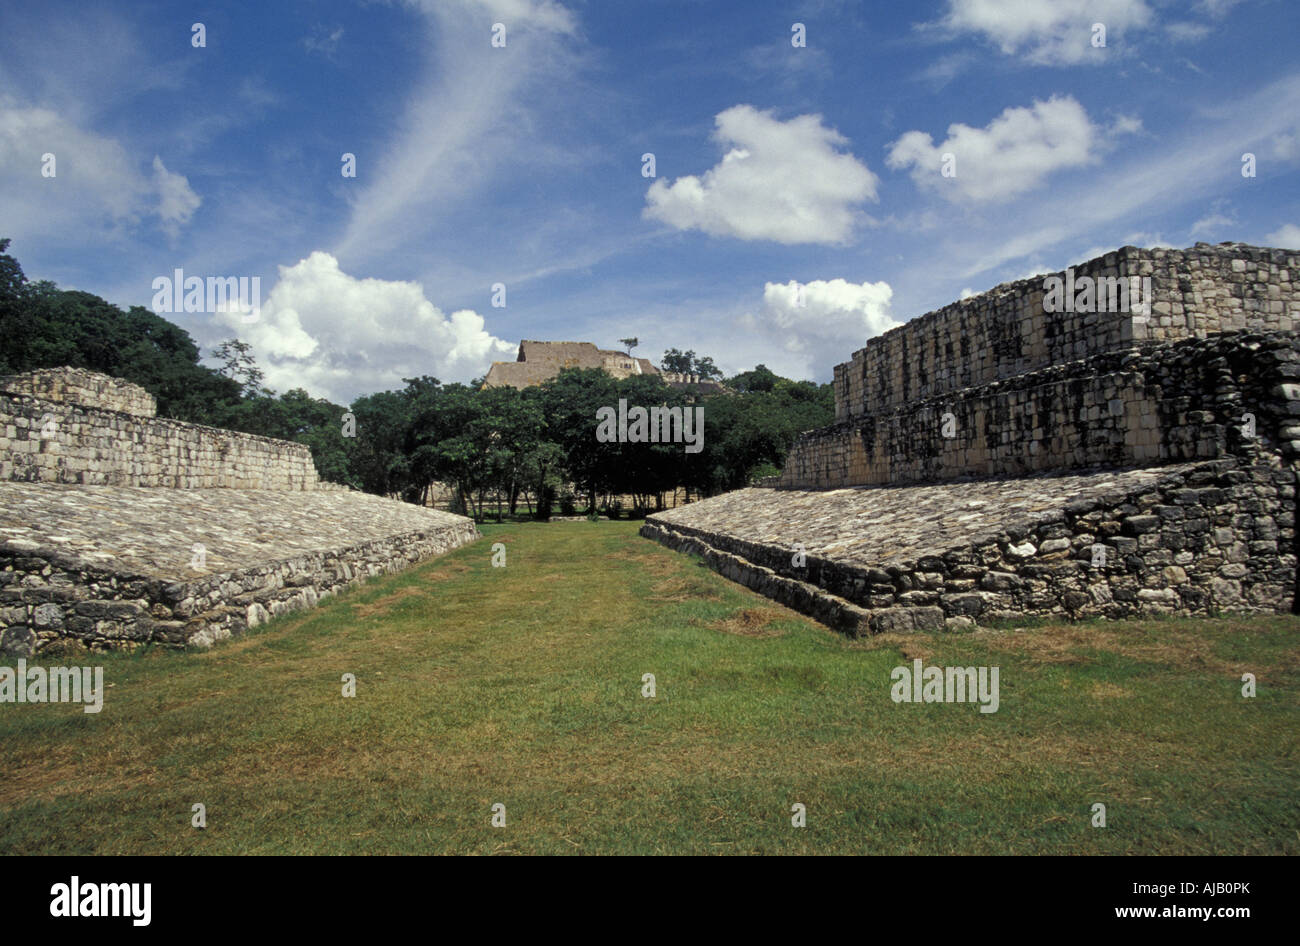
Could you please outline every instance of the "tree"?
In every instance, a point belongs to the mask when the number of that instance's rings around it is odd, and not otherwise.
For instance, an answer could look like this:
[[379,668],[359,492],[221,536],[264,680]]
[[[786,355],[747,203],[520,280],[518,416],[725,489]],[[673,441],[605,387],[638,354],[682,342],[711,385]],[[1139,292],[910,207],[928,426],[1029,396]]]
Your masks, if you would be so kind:
[[660,366],[663,371],[684,374],[689,373],[694,362],[695,353],[691,351],[683,352],[674,347],[664,352]]
[[742,393],[771,391],[779,380],[778,376],[763,364],[759,364],[750,371],[738,374],[727,382],[727,386],[738,392]]
[[33,323],[27,302],[30,294],[30,289],[26,276],[17,260],[5,252],[11,242],[9,238],[2,238],[0,242],[0,343],[0,374],[14,373],[24,369],[26,358],[24,352],[25,344],[33,335]]
[[620,343],[624,345],[629,356],[631,356],[631,350],[639,344],[638,338],[634,337],[628,338],[620,339]]
[[723,378],[721,370],[716,367],[711,357],[704,357],[695,360],[690,373],[694,374],[702,380],[715,380]]
[[665,352],[661,362],[662,370],[675,373],[696,375],[702,380],[713,380],[722,378],[722,372],[716,366],[711,357],[698,358],[693,350],[683,352],[675,348],[671,348]]
[[218,371],[224,376],[230,378],[240,385],[241,396],[246,398],[255,397],[272,393],[263,386],[264,374],[256,365],[251,346],[238,338],[232,338],[223,342],[213,350],[212,356],[222,362],[223,366]]
[[400,392],[389,391],[365,396],[354,401],[350,409],[356,420],[356,437],[348,439],[349,473],[367,492],[389,496],[403,491],[408,484],[411,459],[407,436],[410,425],[409,400]]
[[0,257],[0,308],[4,329],[0,334],[0,368],[9,373],[65,366],[85,368],[138,383],[156,397],[159,415],[202,424],[221,425],[240,399],[239,384],[200,364],[198,347],[186,331],[141,306],[124,311],[92,293],[60,290],[52,281],[26,282],[18,277],[21,270],[11,258]]
[[546,425],[545,436],[564,450],[566,477],[588,496],[591,510],[596,508],[598,493],[607,489],[611,472],[618,460],[617,444],[600,443],[596,438],[597,412],[602,406],[618,407],[618,384],[610,375],[599,369],[583,369],[569,368],[542,385],[541,401]]

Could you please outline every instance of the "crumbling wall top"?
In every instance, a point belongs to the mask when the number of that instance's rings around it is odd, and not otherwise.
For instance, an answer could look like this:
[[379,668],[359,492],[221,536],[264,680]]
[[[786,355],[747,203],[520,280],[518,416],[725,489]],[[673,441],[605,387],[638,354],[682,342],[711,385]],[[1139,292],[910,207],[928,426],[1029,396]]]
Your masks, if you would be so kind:
[[157,400],[142,387],[128,381],[81,368],[61,367],[36,370],[20,374],[0,377],[0,391],[12,394],[32,396],[52,402],[120,412],[143,417],[155,417]]

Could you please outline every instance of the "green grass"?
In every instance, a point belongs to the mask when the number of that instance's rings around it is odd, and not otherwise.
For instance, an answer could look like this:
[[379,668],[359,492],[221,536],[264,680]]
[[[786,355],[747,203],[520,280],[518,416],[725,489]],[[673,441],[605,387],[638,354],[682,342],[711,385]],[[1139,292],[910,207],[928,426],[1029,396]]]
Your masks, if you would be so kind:
[[[1225,854],[1299,852],[1300,619],[1279,617],[1068,625],[849,641],[635,534],[636,522],[485,525],[485,540],[205,652],[96,655],[110,685],[102,714],[86,715],[78,706],[0,704],[0,853],[882,853]],[[1000,666],[1001,708],[983,715],[974,704],[893,704],[889,670],[918,656],[928,664]],[[1259,677],[1259,696],[1243,700],[1239,676],[1248,670]],[[507,568],[491,568],[491,543],[507,544]],[[1108,828],[1090,827],[1092,803],[1107,805]],[[196,801],[208,809],[205,831],[189,826]],[[343,673],[358,677],[356,698],[341,697]],[[506,805],[507,827],[491,827],[491,805]],[[807,806],[807,828],[790,826],[795,802]],[[657,697],[640,695],[645,672],[656,675]]]

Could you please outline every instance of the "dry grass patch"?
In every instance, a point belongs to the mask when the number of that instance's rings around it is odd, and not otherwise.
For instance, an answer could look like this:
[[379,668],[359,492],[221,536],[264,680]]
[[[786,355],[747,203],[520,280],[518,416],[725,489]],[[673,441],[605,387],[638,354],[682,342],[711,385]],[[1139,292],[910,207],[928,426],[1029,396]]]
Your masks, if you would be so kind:
[[423,590],[417,586],[408,586],[368,603],[351,603],[351,607],[355,615],[359,617],[370,617],[386,613],[397,603],[409,598],[423,596]]
[[470,567],[464,564],[457,562],[442,565],[421,576],[422,579],[432,581],[445,581],[459,576],[470,571]]
[[773,607],[744,608],[724,618],[706,624],[710,629],[734,635],[757,638],[782,637],[787,631],[772,626],[772,622],[786,618],[787,614]]
[[853,649],[862,650],[896,649],[901,653],[904,659],[910,661],[916,659],[928,660],[934,656],[933,638],[926,634],[884,633],[861,638],[848,642],[847,646]]
[[654,577],[660,577],[670,575],[680,571],[681,562],[674,557],[674,553],[656,554],[653,549],[650,554],[629,550],[609,553],[604,557],[612,561],[630,562],[646,573]]
[[673,577],[658,582],[651,586],[652,593],[650,600],[662,602],[676,602],[706,600],[717,601],[721,597],[716,589],[696,579],[692,577]]
[[1244,669],[1272,672],[1300,670],[1300,655],[1293,651],[1276,664],[1243,666],[1240,662],[1225,659],[1215,652],[1217,639],[1206,635],[1202,626],[1190,630],[1171,623],[1154,627],[1101,626],[1096,624],[1046,626],[1018,631],[989,631],[975,633],[981,643],[995,650],[1018,655],[1041,664],[1085,665],[1097,662],[1095,652],[1107,652],[1140,661],[1167,665],[1178,670],[1230,674],[1240,673]]
[[1125,688],[1108,682],[1095,682],[1091,689],[1091,694],[1094,698],[1101,699],[1132,698],[1135,694],[1130,690]]

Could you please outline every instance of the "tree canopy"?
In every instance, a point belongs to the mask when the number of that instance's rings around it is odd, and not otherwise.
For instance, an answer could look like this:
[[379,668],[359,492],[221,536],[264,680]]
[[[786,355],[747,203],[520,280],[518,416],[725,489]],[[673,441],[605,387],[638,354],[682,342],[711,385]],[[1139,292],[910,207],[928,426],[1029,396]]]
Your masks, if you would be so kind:
[[[615,496],[632,496],[635,507],[650,508],[667,492],[683,486],[700,496],[747,486],[756,477],[778,472],[797,434],[834,421],[832,386],[782,378],[761,364],[724,382],[729,392],[700,398],[674,388],[653,374],[617,379],[599,369],[568,369],[542,385],[522,389],[444,382],[429,376],[403,379],[404,389],[364,395],[345,407],[296,388],[280,394],[268,389],[249,345],[236,337],[220,343],[209,355],[220,367],[202,365],[199,347],[185,330],[143,307],[120,308],[88,292],[61,290],[51,282],[29,282],[4,239],[0,245],[0,374],[63,366],[83,367],[138,383],[157,398],[159,415],[308,444],[321,477],[375,493],[423,503],[435,481],[450,486],[456,508],[483,516],[489,500],[515,509],[521,499],[543,518],[570,487],[593,508]],[[704,436],[701,451],[689,454],[682,443],[600,442],[597,412],[621,402],[636,406],[703,412]],[[712,380],[723,378],[711,358],[673,348],[664,353],[662,368]]]

